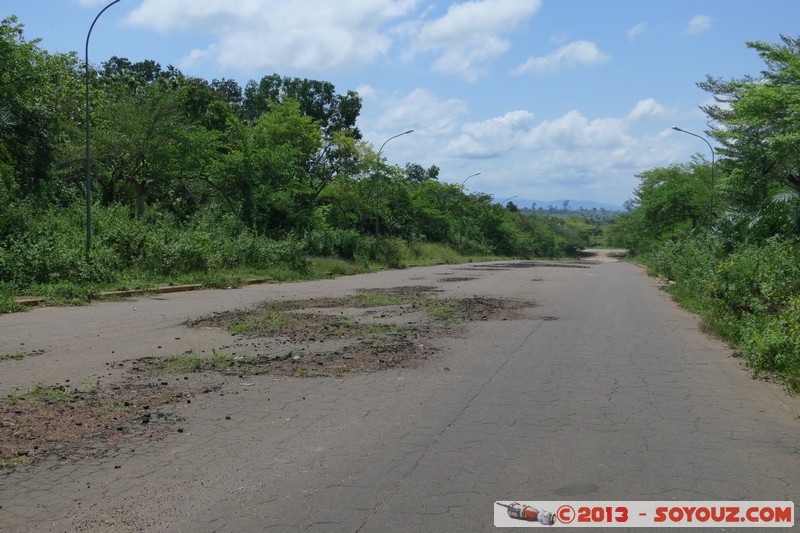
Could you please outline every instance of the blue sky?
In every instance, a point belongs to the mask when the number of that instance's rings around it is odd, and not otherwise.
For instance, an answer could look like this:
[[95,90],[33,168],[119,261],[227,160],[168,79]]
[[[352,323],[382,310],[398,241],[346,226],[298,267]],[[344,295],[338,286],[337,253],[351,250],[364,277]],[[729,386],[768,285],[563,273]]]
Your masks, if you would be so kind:
[[[621,206],[639,182],[634,175],[650,168],[688,161],[695,152],[710,157],[707,145],[697,138],[671,130],[672,124],[702,135],[707,121],[698,106],[708,102],[710,96],[695,86],[709,74],[724,78],[758,75],[764,64],[744,43],[749,40],[778,42],[781,33],[797,38],[800,4],[797,0],[479,0],[464,2],[406,0],[122,0],[105,12],[92,33],[89,61],[95,65],[115,55],[135,60],[151,59],[197,77],[237,79],[242,85],[272,73],[334,82],[339,92],[355,89],[364,97],[359,127],[376,149],[389,137],[412,128],[416,131],[388,142],[383,153],[391,164],[439,165],[441,180],[456,183],[475,173],[466,188],[503,198],[592,200]],[[82,60],[88,26],[109,0],[0,0],[0,16],[17,15],[25,27],[26,39],[41,38],[40,46],[52,52],[78,51]]]

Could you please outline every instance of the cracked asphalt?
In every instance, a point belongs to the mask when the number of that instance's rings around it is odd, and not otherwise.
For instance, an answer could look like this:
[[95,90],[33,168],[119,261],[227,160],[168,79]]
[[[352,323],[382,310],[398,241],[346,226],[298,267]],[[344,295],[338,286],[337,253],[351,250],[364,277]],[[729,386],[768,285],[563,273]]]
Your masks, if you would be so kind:
[[0,354],[22,349],[43,354],[0,362],[0,393],[6,394],[37,383],[78,382],[108,373],[107,363],[135,357],[206,350],[231,340],[224,332],[183,327],[185,319],[272,299],[347,294],[358,288],[430,285],[442,289],[442,296],[516,298],[536,303],[527,319],[474,322],[454,336],[435,339],[440,351],[419,367],[328,378],[230,377],[215,391],[175,406],[183,432],[129,442],[105,457],[61,464],[55,462],[0,472],[0,528],[4,531],[362,531],[492,531],[495,500],[798,500],[800,486],[800,402],[773,384],[752,380],[726,345],[700,332],[697,318],[678,308],[639,267],[603,259],[574,266],[542,261],[427,267],[314,282],[259,286],[227,291],[204,291],[65,309],[45,309],[0,317]]

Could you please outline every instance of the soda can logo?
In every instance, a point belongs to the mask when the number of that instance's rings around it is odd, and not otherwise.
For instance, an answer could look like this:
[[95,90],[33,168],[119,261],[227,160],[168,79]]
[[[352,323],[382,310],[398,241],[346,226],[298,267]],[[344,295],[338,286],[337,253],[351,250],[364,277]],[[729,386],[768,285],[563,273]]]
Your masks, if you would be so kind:
[[528,522],[537,522],[540,524],[549,526],[554,525],[556,518],[555,514],[548,511],[542,511],[529,505],[523,505],[518,502],[514,502],[507,504],[500,502],[494,502],[499,506],[506,508],[508,516],[513,519]]
[[548,511],[540,511],[538,518],[538,522],[543,525],[551,526],[555,524],[556,520],[556,515]]

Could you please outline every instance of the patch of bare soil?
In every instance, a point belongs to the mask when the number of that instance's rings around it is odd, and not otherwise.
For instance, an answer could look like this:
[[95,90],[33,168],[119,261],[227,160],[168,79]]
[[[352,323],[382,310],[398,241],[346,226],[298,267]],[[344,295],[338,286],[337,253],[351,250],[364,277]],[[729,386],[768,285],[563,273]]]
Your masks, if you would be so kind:
[[488,320],[550,319],[527,314],[533,303],[513,300],[477,297],[461,299],[434,297],[434,287],[411,286],[359,291],[351,296],[265,302],[257,308],[216,313],[191,322],[194,327],[222,328],[234,334],[234,342],[207,357],[201,357],[190,352],[172,357],[149,357],[117,364],[125,373],[116,381],[78,388],[66,386],[36,388],[23,395],[11,397],[0,403],[0,468],[12,468],[52,456],[61,462],[104,455],[127,439],[144,434],[156,438],[179,420],[169,409],[178,402],[190,402],[193,395],[210,392],[221,386],[225,375],[244,377],[265,374],[273,376],[302,377],[341,376],[353,373],[416,366],[436,353],[436,338],[458,333],[466,322]]
[[[425,286],[408,286],[383,289],[363,290],[349,296],[267,302],[254,309],[216,313],[191,322],[190,326],[223,328],[235,334],[239,340],[223,348],[234,356],[230,372],[261,373],[306,377],[310,376],[341,375],[356,371],[374,371],[386,368],[414,366],[435,352],[433,339],[453,333],[461,323],[478,320],[500,320],[535,318],[522,312],[531,303],[489,298],[450,299],[433,297],[434,288]],[[206,360],[199,369],[207,370],[219,364]],[[161,363],[150,361],[151,372]]]
[[457,300],[457,306],[453,316],[458,319],[466,321],[485,320],[514,320],[526,318],[536,318],[522,312],[523,309],[532,305],[514,300],[492,298],[476,297],[467,299]]
[[138,378],[129,376],[117,383],[74,388],[64,385],[50,387],[38,386],[21,395],[9,397],[0,404],[0,469],[25,465],[50,457],[63,464],[82,458],[100,457],[117,447],[124,440],[147,434],[155,438],[166,431],[170,423],[178,421],[178,417],[168,409],[170,405],[182,401],[188,401],[196,393],[209,391],[219,386],[208,381],[178,379],[171,382],[164,379]]

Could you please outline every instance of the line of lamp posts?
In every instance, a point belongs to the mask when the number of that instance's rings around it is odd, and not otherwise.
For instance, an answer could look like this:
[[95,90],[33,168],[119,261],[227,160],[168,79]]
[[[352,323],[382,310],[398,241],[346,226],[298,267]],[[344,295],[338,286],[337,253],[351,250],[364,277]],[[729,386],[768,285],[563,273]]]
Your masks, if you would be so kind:
[[[379,234],[379,209],[380,189],[376,183],[375,204],[375,233],[377,237]],[[463,206],[460,211],[459,230],[459,237],[458,248],[460,252],[463,248],[464,220],[464,211]],[[413,132],[415,130],[411,129],[391,137],[382,144],[378,152],[378,161],[380,165],[380,159],[383,149],[389,141],[396,138]],[[469,179],[482,174],[481,172],[477,172],[466,177],[462,182],[460,188],[461,193],[463,194],[466,184]],[[499,202],[499,205],[505,205],[506,202],[518,197],[518,195],[514,195]]]

